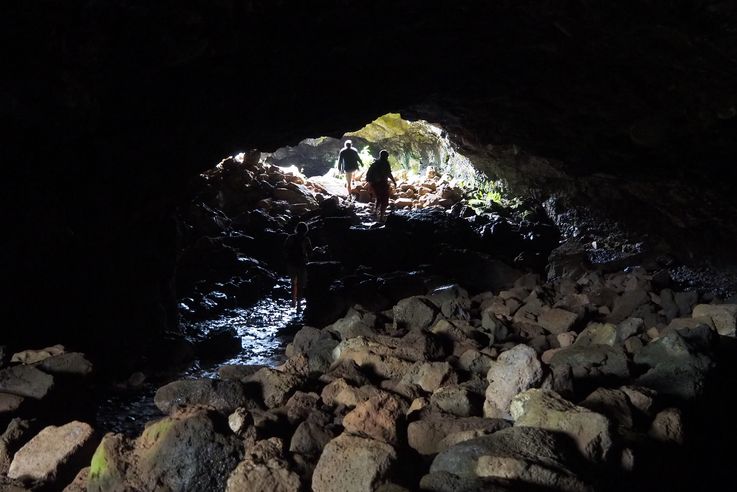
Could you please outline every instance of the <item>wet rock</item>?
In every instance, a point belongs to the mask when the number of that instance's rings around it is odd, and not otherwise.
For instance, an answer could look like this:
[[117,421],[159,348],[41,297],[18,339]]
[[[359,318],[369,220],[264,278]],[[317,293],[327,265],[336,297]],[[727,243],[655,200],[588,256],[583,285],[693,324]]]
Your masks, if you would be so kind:
[[11,363],[34,364],[52,356],[63,354],[66,348],[62,345],[55,345],[53,346],[38,350],[27,350],[15,353],[11,356]]
[[242,349],[242,341],[235,328],[229,327],[224,327],[210,332],[203,338],[195,343],[195,351],[198,358],[206,360],[214,360],[223,359],[229,356],[239,353]]
[[509,407],[513,397],[522,391],[538,386],[542,382],[543,372],[535,350],[528,346],[521,344],[501,354],[491,367],[487,375],[489,385],[486,391],[486,400],[484,404],[484,416],[491,418],[510,418]]
[[45,372],[52,374],[56,374],[77,375],[82,376],[90,374],[93,369],[92,363],[86,359],[84,354],[77,352],[73,352],[50,356],[39,363],[37,367]]
[[255,384],[260,390],[264,403],[268,408],[272,408],[283,405],[294,391],[302,384],[303,379],[295,375],[268,368],[265,368],[258,371],[253,375],[247,378],[246,382],[250,384]]
[[531,389],[519,394],[513,400],[509,409],[516,426],[536,427],[566,434],[576,442],[581,453],[587,458],[593,461],[606,461],[613,445],[610,430],[610,421],[604,416],[574,404],[564,399],[554,392],[547,390]]
[[417,385],[427,392],[433,392],[445,384],[452,384],[456,379],[456,374],[448,362],[415,362],[406,372],[401,380],[402,383]]
[[397,458],[396,450],[388,444],[375,440],[343,434],[328,443],[319,459],[313,475],[312,488],[313,492],[334,492],[371,491],[377,490],[380,485],[388,480],[388,476]]
[[574,343],[574,346],[581,347],[596,345],[607,345],[611,346],[615,344],[617,340],[617,327],[610,323],[590,323],[577,337]]
[[[434,460],[430,469],[431,474],[447,473],[463,480],[483,478],[505,479],[532,488],[572,491],[594,490],[578,477],[573,470],[577,464],[575,452],[563,436],[543,429],[524,427],[515,427],[502,430],[493,434],[463,442],[440,453]],[[479,487],[477,481],[473,488],[467,490],[487,490]],[[438,488],[437,490],[458,490],[453,488]],[[451,484],[455,481],[447,480]]]
[[427,329],[433,324],[439,312],[438,308],[426,296],[415,296],[402,300],[393,307],[393,321],[395,330],[400,329]]
[[88,482],[88,492],[117,490],[187,490],[196,491],[225,490],[227,478],[243,457],[243,445],[241,440],[230,432],[222,416],[202,408],[190,407],[149,425],[138,439],[130,440],[119,434],[106,434],[92,458]]
[[570,331],[578,317],[576,314],[559,308],[554,308],[541,312],[537,319],[537,323],[547,331],[553,334],[558,334]]
[[605,388],[598,388],[584,399],[579,405],[601,414],[607,417],[614,423],[626,428],[632,428],[634,424],[632,409],[627,395],[624,391]]
[[343,426],[347,432],[395,445],[398,437],[398,428],[407,406],[401,402],[395,397],[387,395],[377,395],[357,404],[355,408],[343,418]]
[[8,471],[8,476],[13,479],[38,483],[49,484],[59,480],[67,483],[78,469],[89,460],[94,449],[94,431],[88,424],[76,421],[58,427],[50,426],[45,428],[16,452]]
[[691,399],[701,394],[708,374],[714,364],[711,354],[711,349],[715,341],[715,333],[708,327],[702,325],[696,328],[672,331],[645,346],[635,354],[634,361],[638,364],[649,366],[649,370],[637,379],[636,384],[650,388],[661,394],[683,399]]
[[245,392],[243,385],[237,381],[225,381],[202,378],[204,379],[175,381],[158,389],[154,397],[154,404],[164,413],[169,413],[181,406],[203,405],[210,406],[225,414],[229,414],[239,407],[253,406]]
[[655,417],[648,432],[649,436],[658,441],[667,443],[682,444],[685,442],[685,434],[683,420],[683,416],[681,410],[677,408],[666,408],[658,413]]
[[713,326],[720,335],[734,337],[737,332],[737,304],[723,304],[717,305],[699,304],[694,307],[692,317],[697,320],[708,320],[710,325]]
[[465,433],[469,439],[484,435],[494,433],[511,425],[502,419],[493,419],[477,417],[457,417],[440,413],[432,413],[426,417],[410,423],[407,429],[408,444],[419,453],[425,455],[436,454],[442,450],[444,440],[453,434]]
[[39,400],[45,397],[54,384],[54,378],[34,367],[25,365],[15,366],[0,370],[0,392],[8,393]]

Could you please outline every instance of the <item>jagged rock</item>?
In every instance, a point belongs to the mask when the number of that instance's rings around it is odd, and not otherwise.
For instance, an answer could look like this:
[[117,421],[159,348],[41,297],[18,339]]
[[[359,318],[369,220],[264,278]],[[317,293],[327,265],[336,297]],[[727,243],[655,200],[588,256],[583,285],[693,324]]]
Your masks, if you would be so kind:
[[403,328],[408,330],[411,329],[427,329],[431,327],[437,316],[439,311],[429,298],[425,296],[413,296],[399,301],[393,308],[393,321],[395,330]]
[[388,476],[397,458],[396,450],[391,446],[380,441],[350,435],[345,433],[332,440],[326,445],[314,471],[311,489],[315,492],[354,492],[375,491],[384,482],[388,481]]
[[331,366],[329,370],[319,378],[321,382],[329,383],[337,379],[341,378],[357,386],[361,386],[369,383],[369,380],[358,365],[353,360],[340,360]]
[[303,379],[295,375],[268,368],[265,368],[258,371],[254,374],[246,379],[246,383],[257,385],[260,389],[264,403],[268,408],[272,408],[283,405],[287,401],[289,397],[302,383]]
[[456,417],[440,413],[432,413],[427,417],[410,423],[407,429],[407,438],[410,446],[419,453],[425,455],[435,454],[442,450],[443,442],[448,436],[464,432],[471,438],[493,433],[510,426],[505,420],[474,417]]
[[[464,480],[483,478],[505,479],[532,488],[569,491],[585,491],[594,490],[575,474],[574,470],[578,463],[575,456],[575,452],[563,436],[543,429],[523,427],[512,427],[493,434],[462,442],[440,453],[434,460],[430,469],[431,474],[447,473]],[[473,488],[469,489],[439,488],[432,490],[485,490],[472,482]],[[448,484],[459,483],[446,478]],[[423,484],[428,482],[423,477]]]
[[445,384],[451,384],[456,381],[456,373],[448,362],[416,362],[408,369],[400,381],[405,384],[413,384],[418,386],[427,392],[433,392]]
[[25,442],[30,437],[29,435],[33,426],[31,421],[18,418],[14,418],[10,422],[0,438],[0,475],[7,474],[9,468],[14,454]]
[[54,384],[54,378],[50,375],[45,373],[34,367],[25,365],[15,366],[0,370],[0,392],[14,394],[20,396],[39,400],[45,397]]
[[343,379],[339,378],[325,386],[322,391],[321,396],[323,403],[329,406],[343,405],[349,407],[354,407],[360,403],[380,394],[388,394],[387,392],[372,385],[364,385],[358,388],[351,385]]
[[606,461],[613,445],[610,430],[610,422],[605,416],[574,404],[564,399],[554,392],[548,390],[530,389],[515,396],[509,409],[516,426],[537,427],[567,434],[576,442],[580,451],[584,456],[593,461]]
[[300,391],[296,391],[289,399],[284,407],[288,421],[293,424],[302,421],[317,408],[321,398],[318,394],[313,392],[307,393]]
[[331,330],[339,334],[342,340],[345,340],[359,336],[370,338],[378,334],[374,328],[377,322],[377,318],[375,314],[357,309],[359,306],[353,306],[344,317],[329,325],[325,329]]
[[458,285],[455,284],[439,287],[434,290],[428,295],[428,299],[440,309],[441,313],[445,318],[452,319],[462,319],[467,320],[470,316],[469,312],[471,307],[471,301],[467,291]]
[[537,323],[549,332],[556,335],[562,333],[570,331],[572,327],[578,318],[577,314],[558,308],[551,309],[542,311],[537,318]]
[[243,436],[254,426],[254,422],[253,415],[244,408],[237,408],[228,418],[228,424],[230,428],[236,435]]
[[610,323],[590,323],[577,337],[573,345],[579,347],[595,345],[607,345],[611,346],[615,344],[617,340],[617,327]]
[[25,400],[25,398],[21,396],[12,394],[4,393],[0,393],[0,417],[5,414],[9,414],[18,410]]
[[40,362],[49,357],[62,354],[63,354],[66,348],[62,345],[56,345],[37,350],[27,350],[15,353],[11,356],[11,363],[32,364]]
[[430,403],[446,413],[461,417],[467,417],[479,414],[481,413],[482,399],[479,395],[462,386],[453,385],[439,388],[430,396]]
[[271,492],[299,492],[302,488],[302,482],[298,474],[290,470],[284,460],[272,459],[265,463],[258,463],[251,459],[246,459],[237,465],[227,480],[226,492],[258,491]]
[[717,305],[699,304],[694,307],[692,315],[694,319],[700,320],[702,319],[710,321],[709,325],[713,326],[720,335],[733,337],[736,335],[737,323],[737,304],[723,304]]
[[630,317],[617,324],[616,329],[616,342],[623,342],[633,336],[642,332],[644,328],[644,320],[641,318],[632,318]]
[[666,408],[658,413],[655,417],[648,432],[649,436],[659,441],[668,443],[683,444],[685,440],[685,434],[683,422],[683,418],[681,410],[677,408]]
[[628,385],[629,386],[623,386],[619,389],[626,394],[631,405],[645,415],[651,416],[654,410],[657,393],[653,390],[648,388]]
[[580,346],[573,345],[562,349],[555,353],[551,360],[551,367],[554,373],[562,373],[569,370],[574,386],[584,388],[604,383],[627,379],[630,374],[627,357],[622,348],[617,346],[600,345]]
[[90,467],[86,466],[80,470],[72,481],[64,488],[62,492],[87,492],[87,484]]
[[333,358],[336,362],[345,361],[353,361],[360,367],[365,367],[379,377],[390,379],[400,378],[412,367],[413,363],[409,361],[402,359],[394,355],[394,350],[377,342],[368,340],[363,337],[358,337],[344,341],[337,345],[333,351]]
[[462,353],[458,360],[458,368],[473,374],[486,376],[493,362],[492,357],[477,350],[473,349],[468,349]]
[[359,404],[343,418],[343,426],[347,432],[367,437],[394,445],[397,443],[398,427],[406,409],[406,404],[402,404],[397,398],[389,395],[376,395]]
[[154,404],[164,413],[169,413],[181,406],[204,405],[210,406],[223,413],[227,414],[232,413],[237,407],[250,407],[254,405],[247,396],[242,384],[237,381],[223,381],[204,378],[195,380],[181,380],[170,383],[158,389],[154,397]]
[[190,407],[149,425],[138,439],[130,440],[118,434],[107,434],[96,450],[91,463],[88,485],[89,492],[116,490],[190,490],[194,491],[223,490],[228,476],[241,459],[243,452],[241,441],[230,432],[222,433],[228,427],[218,421],[223,417],[203,409]]
[[45,428],[16,452],[8,471],[8,477],[25,481],[47,484],[53,483],[58,480],[69,480],[82,464],[88,462],[94,449],[94,431],[88,424],[78,421],[74,421],[59,427],[51,426]]
[[322,331],[316,328],[309,326],[303,326],[294,336],[291,343],[287,344],[286,353],[287,357],[291,357],[297,354],[307,354],[315,342],[320,338]]
[[70,352],[51,356],[38,363],[37,367],[45,372],[53,374],[70,374],[83,376],[91,373],[93,369],[92,363],[85,358],[84,354],[77,352]]
[[487,375],[489,385],[486,391],[486,400],[484,404],[484,416],[491,418],[510,418],[509,407],[512,398],[520,392],[538,385],[542,382],[543,373],[541,364],[534,349],[523,344],[521,344],[501,354],[491,367]]
[[308,456],[319,456],[326,444],[340,432],[338,427],[331,424],[331,419],[327,414],[320,412],[314,412],[308,416],[306,420],[299,424],[291,438],[289,450],[292,453],[297,453]]
[[608,318],[609,323],[618,323],[631,316],[634,311],[645,303],[649,301],[649,297],[645,289],[638,288],[623,293],[614,300],[614,305],[612,313]]
[[632,410],[627,394],[623,391],[619,390],[604,388],[598,388],[584,399],[579,405],[601,414],[607,417],[614,423],[626,428],[632,428],[634,424]]
[[678,308],[679,316],[684,317],[688,316],[692,311],[693,307],[697,304],[698,300],[698,292],[694,291],[690,291],[686,292],[678,292],[674,294],[674,301]]
[[635,354],[634,361],[638,364],[646,365],[650,367],[648,371],[637,379],[636,384],[656,390],[660,394],[685,399],[690,399],[700,395],[703,391],[706,378],[714,363],[710,354],[716,334],[708,327],[703,325],[696,328],[668,332],[662,337],[645,346]]

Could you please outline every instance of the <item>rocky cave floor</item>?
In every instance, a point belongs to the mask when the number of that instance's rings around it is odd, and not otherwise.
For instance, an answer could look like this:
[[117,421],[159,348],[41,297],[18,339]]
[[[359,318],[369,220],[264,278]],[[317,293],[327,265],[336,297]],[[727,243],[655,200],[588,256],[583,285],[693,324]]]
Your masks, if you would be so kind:
[[[491,202],[482,213],[468,206],[462,189],[431,171],[420,177],[401,176],[386,223],[376,223],[361,185],[349,200],[336,180],[304,178],[263,163],[256,152],[229,158],[191,183],[190,201],[180,208],[177,286],[182,331],[153,342],[140,357],[105,362],[60,346],[0,355],[0,486],[5,490],[57,490],[400,491],[690,489],[697,486],[719,489],[734,434],[735,328],[737,313],[734,275],[691,267],[663,254],[649,254],[642,244],[606,227],[573,235],[534,202],[508,208]],[[308,222],[314,247],[303,315],[289,308],[281,245],[298,220]]]

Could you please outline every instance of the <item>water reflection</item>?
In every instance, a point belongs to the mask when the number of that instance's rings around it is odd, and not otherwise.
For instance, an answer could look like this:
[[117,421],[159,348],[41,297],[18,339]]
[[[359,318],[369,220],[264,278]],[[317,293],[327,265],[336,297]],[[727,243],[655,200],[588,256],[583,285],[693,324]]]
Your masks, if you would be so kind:
[[283,361],[285,348],[295,333],[302,325],[302,319],[279,289],[271,296],[260,301],[248,308],[238,308],[227,311],[214,319],[191,323],[185,326],[186,332],[192,334],[204,334],[217,328],[234,327],[241,338],[242,350],[236,356],[229,359],[215,362],[206,362],[195,361],[191,367],[180,373],[152,376],[142,385],[136,389],[121,391],[112,390],[101,399],[98,409],[96,427],[104,432],[119,432],[132,436],[138,435],[143,429],[145,423],[161,416],[153,401],[154,394],[158,388],[176,379],[191,379],[207,377],[217,377],[218,368],[227,364],[255,364],[275,366]]

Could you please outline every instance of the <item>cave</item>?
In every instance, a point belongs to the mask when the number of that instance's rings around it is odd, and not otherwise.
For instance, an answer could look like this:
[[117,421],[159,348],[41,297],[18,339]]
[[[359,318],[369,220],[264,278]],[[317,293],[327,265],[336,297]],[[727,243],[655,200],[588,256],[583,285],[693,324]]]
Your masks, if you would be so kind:
[[[315,490],[681,490],[729,488],[737,376],[737,201],[734,196],[737,133],[737,6],[722,0],[453,2],[328,0],[312,4],[269,0],[170,1],[118,0],[10,1],[3,6],[3,57],[8,68],[0,81],[6,170],[5,296],[0,344],[0,488],[10,490]],[[293,304],[285,244],[300,223],[308,225],[304,299]],[[377,215],[366,172],[385,149],[393,178],[386,217]],[[349,138],[362,160],[350,194],[336,160]]]

